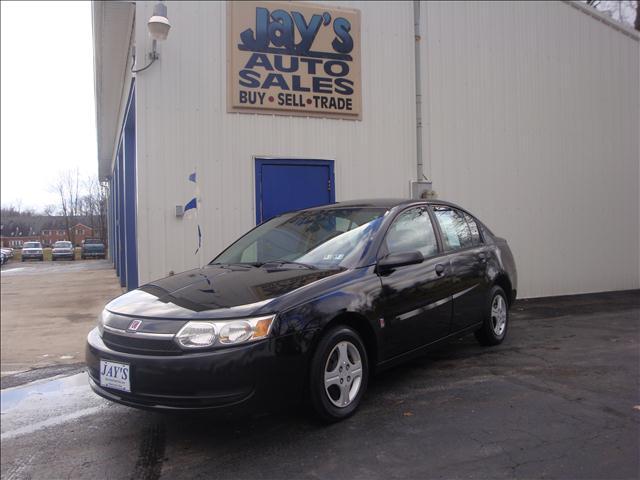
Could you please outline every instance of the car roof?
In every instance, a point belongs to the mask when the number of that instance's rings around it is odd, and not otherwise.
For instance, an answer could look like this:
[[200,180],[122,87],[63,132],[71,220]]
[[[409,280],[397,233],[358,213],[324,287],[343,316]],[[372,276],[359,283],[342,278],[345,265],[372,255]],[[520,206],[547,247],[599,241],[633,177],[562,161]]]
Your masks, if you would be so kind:
[[385,208],[390,209],[395,207],[416,204],[429,204],[446,205],[463,209],[454,203],[438,199],[418,199],[396,198],[382,198],[378,199],[370,199],[352,200],[340,202],[334,204],[321,206],[314,208],[323,209],[353,207],[360,207],[364,208],[368,207],[373,208]]

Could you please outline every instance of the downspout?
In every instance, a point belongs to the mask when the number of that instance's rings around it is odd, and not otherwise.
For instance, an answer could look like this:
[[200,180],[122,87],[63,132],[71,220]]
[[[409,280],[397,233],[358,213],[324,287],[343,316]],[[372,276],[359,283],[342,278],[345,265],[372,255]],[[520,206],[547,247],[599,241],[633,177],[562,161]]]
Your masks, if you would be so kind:
[[414,61],[415,71],[416,112],[416,161],[417,165],[416,176],[416,181],[421,182],[424,177],[423,161],[422,142],[422,96],[421,73],[421,57],[420,14],[420,0],[414,0],[413,4],[414,10],[414,28],[415,44],[414,53],[415,57]]

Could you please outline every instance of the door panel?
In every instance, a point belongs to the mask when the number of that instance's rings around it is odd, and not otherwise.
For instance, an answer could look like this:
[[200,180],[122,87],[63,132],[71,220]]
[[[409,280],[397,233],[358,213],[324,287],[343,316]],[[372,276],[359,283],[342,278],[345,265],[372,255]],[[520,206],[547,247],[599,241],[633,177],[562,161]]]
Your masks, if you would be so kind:
[[459,330],[482,321],[488,288],[485,277],[486,260],[484,258],[484,246],[455,253],[451,257],[451,271],[453,290],[453,307],[452,332]]
[[[414,207],[399,213],[386,234],[381,255],[411,252],[420,252],[425,258],[422,263],[398,267],[391,271],[380,274],[382,289],[381,298],[383,307],[382,312],[385,326],[383,330],[385,349],[383,355],[388,358],[401,354],[446,336],[450,328],[452,309],[448,259],[440,255],[436,235],[427,207]],[[439,264],[441,271],[437,273],[436,268]]]
[[257,222],[261,223],[282,213],[331,203],[335,201],[333,182],[333,161],[305,160],[267,160],[257,159],[256,164],[256,202]]
[[[386,275],[381,277],[382,286],[383,314],[385,325],[383,330],[386,359],[406,352],[439,339],[447,335],[450,329],[452,311],[451,284],[448,274],[449,267],[447,258],[436,257],[426,260],[420,264],[401,267]],[[434,271],[437,264],[442,264],[445,268],[444,274],[440,276]]]
[[477,228],[471,217],[456,209],[448,206],[434,206],[433,211],[441,232],[445,250],[449,253],[450,263],[450,272],[453,296],[453,316],[451,324],[451,333],[458,331],[481,321],[484,310],[488,286],[486,279],[486,256],[485,247],[480,240]]

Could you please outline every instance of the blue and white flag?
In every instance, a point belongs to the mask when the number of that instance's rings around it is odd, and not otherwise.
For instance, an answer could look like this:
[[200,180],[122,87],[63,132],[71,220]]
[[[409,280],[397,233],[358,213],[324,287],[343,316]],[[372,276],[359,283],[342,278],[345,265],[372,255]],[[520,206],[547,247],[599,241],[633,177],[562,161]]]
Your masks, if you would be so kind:
[[187,203],[184,207],[184,212],[185,216],[190,210],[196,210],[197,208],[197,198],[195,197]]
[[[185,217],[190,217],[192,214],[197,217],[197,212],[199,200],[199,193],[196,178],[196,173],[195,171],[188,176],[188,181],[195,183],[195,195],[190,201],[185,204],[183,213]],[[197,225],[197,237],[198,241],[197,244],[197,248],[194,254],[198,253],[201,247],[202,243],[202,236],[201,229],[199,223]]]

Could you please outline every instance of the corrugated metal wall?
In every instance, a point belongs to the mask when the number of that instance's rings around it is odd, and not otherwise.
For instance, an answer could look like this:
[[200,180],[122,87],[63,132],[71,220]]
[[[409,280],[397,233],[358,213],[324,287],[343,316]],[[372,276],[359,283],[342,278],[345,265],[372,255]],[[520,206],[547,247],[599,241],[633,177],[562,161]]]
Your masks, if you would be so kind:
[[[639,64],[638,42],[563,2],[431,2],[422,4],[424,132],[425,169],[440,197],[461,203],[482,217],[497,233],[510,239],[519,267],[521,296],[553,295],[639,287]],[[226,113],[226,7],[218,2],[167,2],[172,29],[168,40],[160,45],[161,61],[137,76],[138,242],[140,283],[209,261],[222,247],[255,224],[253,156],[284,156],[335,160],[337,200],[368,197],[407,196],[415,171],[415,128],[413,7],[411,2],[339,2],[362,11],[363,121],[353,121]],[[196,220],[175,218],[175,206],[185,204],[194,194],[187,176],[196,168],[202,202],[199,217],[204,239],[202,254],[196,258]],[[154,2],[136,3],[136,43],[140,59],[151,45],[145,28]]]
[[[196,220],[175,218],[175,205],[185,204],[193,195],[193,184],[187,181],[188,174],[197,168],[202,204],[198,217],[202,227],[204,248],[200,261],[208,261],[227,244],[255,224],[253,155],[335,159],[336,200],[372,197],[406,197],[415,171],[415,118],[414,113],[412,3],[393,5],[375,2],[338,2],[362,11],[362,33],[363,121],[355,121],[226,113],[226,8],[223,2],[166,2],[172,27],[168,40],[160,45],[160,61],[150,69],[137,75],[138,167],[138,244],[140,282],[197,266]],[[150,46],[145,23],[152,12],[153,2],[138,2],[136,14],[136,40],[139,59]]]
[[563,2],[423,2],[423,92],[426,104],[424,143],[426,171],[440,197],[464,204],[489,224],[496,233],[509,239],[518,264],[521,296],[540,296],[635,288],[639,287],[639,94],[639,43],[635,40]]

